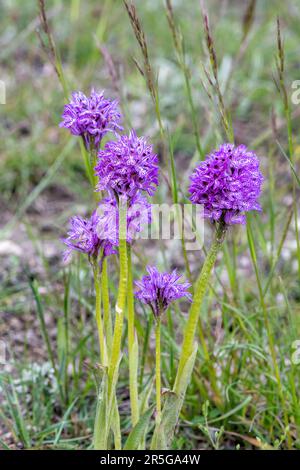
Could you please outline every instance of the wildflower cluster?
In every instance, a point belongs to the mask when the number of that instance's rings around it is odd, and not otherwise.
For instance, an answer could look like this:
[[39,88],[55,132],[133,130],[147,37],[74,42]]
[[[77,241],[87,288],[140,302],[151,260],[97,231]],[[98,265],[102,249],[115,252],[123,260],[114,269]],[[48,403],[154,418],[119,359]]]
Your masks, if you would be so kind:
[[143,303],[149,305],[155,317],[160,317],[162,313],[166,311],[171,303],[176,300],[185,297],[191,301],[192,297],[188,290],[191,284],[187,282],[178,282],[181,280],[182,276],[177,273],[176,269],[170,273],[166,272],[162,273],[159,272],[156,267],[148,266],[147,269],[148,275],[144,276],[140,281],[135,282],[137,289],[135,293],[136,297]]
[[[121,135],[116,132],[122,130],[120,125],[121,115],[117,107],[117,102],[105,99],[103,94],[92,90],[89,98],[80,92],[73,93],[71,102],[65,106],[61,127],[69,128],[72,134],[83,136],[88,147],[92,140],[95,146],[99,146],[104,135],[109,132],[115,132],[116,140],[108,141],[103,149],[99,149],[95,172],[98,179],[96,191],[107,191],[108,195],[99,204],[89,220],[78,216],[71,218],[70,223],[71,227],[67,238],[63,239],[68,248],[64,254],[64,260],[68,261],[73,250],[88,254],[89,258],[98,259],[100,251],[103,256],[114,254],[119,243],[119,198],[124,196],[127,201],[127,228],[126,239],[128,243],[132,243],[138,233],[151,222],[151,207],[142,192],[152,196],[158,185],[158,158],[144,137],[138,137],[133,129],[128,135]],[[204,205],[204,216],[214,221],[222,220],[227,225],[245,223],[245,212],[252,210],[262,210],[258,200],[260,194],[263,177],[259,169],[259,161],[254,152],[250,151],[243,145],[223,144],[196,167],[190,178],[191,183],[189,188],[191,203]],[[137,282],[136,297],[144,303],[149,304],[156,317],[166,310],[172,301],[184,296],[191,300],[188,290],[189,283],[178,283],[180,277],[175,270],[171,273],[159,273],[156,268],[148,266],[148,276]]]
[[[120,422],[116,405],[118,369],[122,354],[123,323],[127,306],[129,382],[132,427],[138,426],[140,412],[138,382],[138,341],[135,329],[134,296],[150,308],[155,318],[155,347],[156,427],[153,435],[152,448],[162,449],[166,442],[160,427],[163,419],[167,421],[168,436],[171,436],[175,428],[197,352],[194,341],[204,294],[228,225],[245,223],[245,213],[251,210],[262,210],[258,201],[263,180],[257,156],[243,145],[223,144],[196,167],[190,178],[191,182],[189,189],[191,203],[204,205],[204,216],[217,224],[215,236],[202,269],[195,284],[184,281],[176,269],[171,272],[159,272],[155,266],[147,266],[147,274],[135,283],[136,289],[134,294],[133,287],[131,251],[129,246],[151,221],[151,206],[146,196],[153,196],[158,186],[158,158],[152,147],[144,137],[138,137],[133,129],[128,135],[117,133],[122,130],[119,123],[121,118],[116,101],[105,100],[103,94],[93,91],[88,99],[83,93],[73,93],[71,102],[65,106],[61,127],[66,127],[74,134],[82,137],[95,165],[96,184],[93,190],[105,195],[89,219],[78,216],[71,218],[68,236],[62,240],[67,246],[64,256],[65,261],[69,260],[74,250],[86,254],[93,265],[95,289],[95,315],[98,331],[101,363],[107,368],[107,395],[103,393],[103,399],[98,401],[94,433],[94,449],[108,449],[111,430],[116,429]],[[173,389],[174,394],[167,397],[165,402],[166,414],[162,411],[161,393],[161,316],[176,301],[183,298],[192,302],[183,336],[182,347]],[[103,262],[105,256],[119,253],[119,284],[116,302],[113,332],[109,304],[108,274]],[[116,134],[114,140],[107,141],[104,147],[100,149],[102,137],[109,132]],[[102,316],[102,294],[105,299],[105,311]],[[195,292],[193,300],[189,288]],[[95,162],[95,149],[98,157]]]
[[65,262],[69,261],[73,251],[76,251],[87,254],[93,261],[97,260],[101,250],[104,257],[117,252],[112,248],[117,245],[113,240],[106,237],[101,237],[100,227],[105,225],[106,221],[98,216],[96,211],[94,211],[89,219],[84,218],[79,216],[75,216],[70,219],[70,229],[68,233],[68,237],[63,239],[62,240],[68,247],[63,256]]
[[98,93],[92,89],[90,98],[81,92],[73,92],[71,102],[65,105],[60,126],[69,129],[71,134],[83,137],[86,147],[90,148],[92,142],[97,150],[102,139],[108,132],[115,132],[123,130],[120,124],[121,119],[121,115],[118,109],[118,102],[105,99],[103,92]]
[[244,213],[253,210],[261,211],[261,207],[258,201],[261,191],[261,186],[263,181],[263,177],[259,169],[259,161],[254,152],[248,150],[243,144],[236,147],[232,144],[224,144],[208,156],[206,160],[200,163],[191,176],[191,184],[189,190],[191,194],[190,199],[195,204],[203,204],[204,208],[204,216],[213,220],[218,221],[223,214],[225,223],[229,225],[234,224],[245,224],[245,217]]
[[67,238],[62,239],[68,248],[64,254],[64,261],[68,261],[73,250],[84,253],[94,260],[98,259],[99,253],[105,256],[116,253],[115,247],[119,245],[119,234],[118,230],[119,218],[119,211],[118,207],[119,197],[125,197],[127,202],[127,242],[131,244],[136,237],[151,220],[151,207],[142,191],[153,195],[158,185],[158,158],[144,137],[138,137],[133,129],[128,135],[120,135],[116,133],[123,128],[119,125],[121,115],[117,107],[117,101],[110,101],[104,98],[103,94],[92,90],[89,98],[81,92],[72,93],[72,100],[65,107],[60,126],[69,129],[72,134],[83,137],[87,148],[90,148],[91,143],[98,148],[104,135],[109,132],[114,132],[117,141],[108,141],[103,150],[98,151],[98,159],[95,170],[99,180],[96,190],[104,190],[108,191],[108,197],[104,198],[88,220],[78,216],[72,217],[70,221],[70,230]]
[[148,145],[144,137],[138,137],[133,129],[128,135],[118,136],[117,141],[111,141],[106,143],[104,150],[100,150],[98,156],[98,163],[95,169],[99,180],[97,190],[105,190],[132,198],[139,191],[147,192],[152,197],[158,185],[158,162],[157,155],[153,153],[152,145]]

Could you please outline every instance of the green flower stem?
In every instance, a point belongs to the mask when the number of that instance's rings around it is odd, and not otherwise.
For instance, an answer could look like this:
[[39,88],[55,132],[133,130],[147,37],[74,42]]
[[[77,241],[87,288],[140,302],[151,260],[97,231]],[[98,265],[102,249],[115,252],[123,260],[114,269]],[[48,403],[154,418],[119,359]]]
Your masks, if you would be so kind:
[[161,420],[161,324],[160,317],[156,318],[155,332],[156,348],[156,370],[155,375],[156,373],[156,425],[159,425]]
[[110,355],[108,364],[107,377],[104,383],[105,387],[102,392],[103,400],[99,402],[97,410],[99,417],[97,421],[101,427],[101,433],[98,440],[95,443],[94,448],[98,450],[108,450],[108,440],[111,428],[115,438],[115,448],[119,449],[121,445],[120,438],[120,425],[117,401],[116,392],[116,386],[117,382],[119,365],[121,357],[121,346],[125,308],[126,306],[128,273],[127,258],[127,244],[126,240],[127,228],[127,204],[121,197],[119,200],[119,285],[116,306],[115,321]]
[[127,205],[121,198],[119,201],[119,268],[120,272],[119,277],[119,285],[116,306],[115,322],[113,336],[111,353],[108,371],[108,429],[109,429],[112,416],[113,400],[114,400],[116,385],[119,364],[121,356],[121,345],[125,307],[126,307],[128,273],[127,258],[127,244],[126,240],[127,226]]
[[139,419],[139,411],[138,388],[138,381],[137,377],[138,373],[138,345],[137,338],[135,334],[134,317],[134,303],[133,288],[132,269],[131,248],[129,244],[127,245],[128,259],[128,289],[127,300],[128,322],[128,341],[129,363],[129,370],[130,392],[131,414],[132,425],[135,426]]
[[103,305],[103,318],[105,335],[107,346],[108,353],[108,357],[110,357],[112,342],[112,322],[110,306],[109,294],[108,277],[108,273],[107,258],[105,257],[103,261],[101,280],[102,303]]
[[114,329],[112,347],[110,362],[108,374],[109,378],[110,385],[119,362],[120,356],[122,333],[123,327],[124,313],[126,304],[128,277],[127,254],[127,244],[126,240],[127,224],[127,210],[126,203],[120,199],[119,204],[119,282],[118,293],[115,311],[116,312]]
[[95,308],[96,312],[96,321],[97,325],[99,342],[100,356],[100,360],[102,365],[106,365],[107,360],[107,356],[105,340],[103,325],[101,310],[101,277],[98,265],[95,265],[93,269],[94,273],[94,281],[95,289],[96,303]]
[[[94,190],[96,189],[98,179],[95,173],[94,169],[96,165],[97,161],[97,150],[95,144],[94,138],[91,138],[88,151],[89,155],[89,164],[90,170],[92,174],[92,185]],[[97,202],[97,198],[99,198],[99,192],[98,194],[94,191],[94,195]]]
[[[107,351],[108,362],[109,362],[111,353],[112,343],[112,320],[111,315],[109,295],[108,276],[108,271],[107,260],[108,259],[104,258],[102,268],[101,282],[101,286],[103,309],[103,316],[104,328]],[[112,429],[114,437],[114,443],[116,451],[121,449],[121,441],[120,420],[118,406],[117,402],[116,393],[113,400],[112,421]]]
[[216,260],[217,255],[222,245],[226,230],[226,225],[221,221],[217,226],[214,239],[209,252],[208,253],[194,289],[195,289],[194,298],[189,313],[189,315],[185,329],[182,347],[174,388],[175,393],[179,390],[179,386],[184,367],[193,352],[194,339],[200,314],[200,311],[204,296],[207,289],[211,272]]

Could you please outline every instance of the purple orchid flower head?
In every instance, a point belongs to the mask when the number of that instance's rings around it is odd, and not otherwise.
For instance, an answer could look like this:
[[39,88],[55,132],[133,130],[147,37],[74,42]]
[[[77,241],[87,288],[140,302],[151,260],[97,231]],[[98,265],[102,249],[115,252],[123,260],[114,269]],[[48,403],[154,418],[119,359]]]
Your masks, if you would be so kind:
[[64,253],[63,258],[64,262],[68,262],[72,255],[73,251],[75,251],[87,254],[89,258],[92,262],[96,262],[99,260],[101,265],[103,257],[116,253],[115,249],[115,245],[111,239],[100,239],[97,232],[99,224],[103,223],[95,211],[89,219],[79,216],[75,216],[70,219],[70,229],[68,232],[68,237],[61,240],[67,246],[67,250]]
[[[79,216],[75,216],[70,219],[70,229],[68,232],[68,237],[61,240],[68,246],[63,256],[64,262],[68,262],[73,252],[76,251],[87,254],[91,261],[97,261],[99,254],[106,256],[116,253],[116,248],[119,244],[119,210],[117,202],[113,197],[103,199],[98,206],[89,219]],[[127,242],[131,244],[139,235],[147,225],[151,223],[151,206],[145,197],[138,193],[131,201],[127,209]]]
[[72,98],[70,102],[65,105],[60,126],[69,129],[71,134],[83,137],[86,147],[89,148],[92,142],[97,151],[102,138],[109,132],[117,133],[115,132],[122,130],[120,123],[122,117],[118,109],[118,103],[116,100],[112,101],[104,98],[104,92],[99,93],[92,89],[90,96],[88,97],[80,91],[72,93]]
[[188,290],[191,285],[189,282],[181,282],[182,276],[178,274],[176,269],[170,273],[166,272],[160,273],[156,267],[147,266],[148,275],[145,275],[140,281],[136,281],[135,284],[137,288],[135,295],[141,302],[150,306],[155,318],[160,317],[168,308],[171,303],[176,300],[185,297],[190,301],[192,301],[192,297]]
[[158,185],[158,159],[151,145],[149,145],[144,137],[138,137],[133,129],[128,135],[119,135],[116,141],[111,141],[106,143],[104,149],[99,151],[98,156],[98,162],[95,168],[96,175],[100,178],[97,187],[97,191],[106,190],[112,194],[129,198],[133,198],[139,191],[143,191],[147,193],[152,197]]
[[191,195],[190,200],[195,204],[202,204],[204,207],[204,217],[217,221],[223,218],[224,222],[229,225],[236,224],[246,224],[245,212],[253,210],[260,211],[262,210],[258,200],[261,193],[261,187],[264,179],[259,167],[259,161],[255,153],[247,149],[245,145],[234,146],[233,144],[223,144],[216,150],[207,157],[205,161],[201,162],[194,171],[190,178],[191,182],[189,189]]

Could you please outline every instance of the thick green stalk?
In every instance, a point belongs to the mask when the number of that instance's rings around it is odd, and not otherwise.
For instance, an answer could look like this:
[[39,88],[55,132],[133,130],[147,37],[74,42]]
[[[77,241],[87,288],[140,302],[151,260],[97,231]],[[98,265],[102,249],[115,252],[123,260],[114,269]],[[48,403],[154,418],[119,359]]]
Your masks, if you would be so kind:
[[107,357],[105,341],[103,325],[101,310],[101,276],[97,264],[94,268],[94,276],[95,294],[96,298],[95,309],[96,322],[97,324],[99,344],[100,354],[100,360],[102,365],[105,365],[107,361]]
[[119,448],[121,444],[119,428],[120,428],[119,417],[117,405],[116,391],[116,387],[118,376],[118,372],[121,355],[121,345],[123,328],[124,314],[126,305],[128,273],[127,258],[127,244],[126,240],[127,228],[127,203],[121,197],[119,200],[119,285],[116,305],[115,322],[111,350],[108,367],[107,376],[103,383],[101,399],[98,403],[97,412],[97,421],[101,427],[101,434],[97,434],[99,438],[97,441],[95,440],[94,448],[98,450],[107,450],[109,433],[112,428],[115,438],[115,447]]
[[127,247],[128,253],[128,288],[127,301],[128,323],[128,341],[129,363],[129,372],[130,392],[131,414],[132,425],[135,426],[139,419],[139,411],[138,388],[138,381],[137,377],[138,373],[138,343],[137,338],[135,334],[134,317],[134,305],[133,286],[132,271],[131,248],[129,243]]
[[108,374],[109,380],[109,392],[120,358],[122,334],[124,317],[124,313],[126,305],[128,275],[127,256],[127,244],[126,240],[127,226],[127,210],[126,203],[120,199],[119,204],[119,283],[117,300],[115,310],[116,312],[111,355]]
[[155,371],[156,377],[156,424],[159,425],[161,420],[161,322],[159,316],[156,320],[155,330],[156,352],[156,373]]
[[101,280],[102,301],[103,309],[103,318],[105,335],[107,346],[108,353],[108,357],[110,356],[112,341],[112,322],[110,306],[109,294],[108,277],[108,273],[107,258],[104,258],[103,262]]
[[174,388],[175,393],[178,390],[182,372],[193,351],[194,341],[197,326],[200,314],[200,311],[203,300],[208,284],[211,272],[216,260],[217,255],[223,242],[226,230],[226,225],[222,222],[220,222],[216,229],[214,240],[209,251],[195,286],[193,302],[189,311],[189,315],[185,329],[181,353]]
[[127,228],[127,204],[124,200],[120,198],[119,203],[119,285],[116,306],[115,321],[110,358],[108,370],[108,402],[107,419],[105,436],[106,446],[107,444],[108,435],[113,417],[113,413],[116,412],[114,404],[116,401],[116,386],[118,374],[118,370],[121,357],[121,346],[125,307],[126,307],[127,289],[128,274],[127,257],[127,244],[126,240]]

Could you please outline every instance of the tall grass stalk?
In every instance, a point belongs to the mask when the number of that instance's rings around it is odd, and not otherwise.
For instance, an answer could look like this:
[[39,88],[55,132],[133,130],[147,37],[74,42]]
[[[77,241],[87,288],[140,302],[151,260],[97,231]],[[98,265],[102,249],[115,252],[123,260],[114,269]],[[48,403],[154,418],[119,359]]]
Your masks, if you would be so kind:
[[[210,27],[208,13],[207,13],[202,0],[200,0],[200,7],[202,15],[205,40],[208,53],[208,57],[210,65],[210,73],[203,63],[203,66],[208,83],[211,90],[208,95],[212,101],[215,96],[217,97],[217,109],[219,113],[224,133],[229,143],[234,143],[234,132],[230,110],[228,108],[225,104],[224,97],[221,89],[219,77],[219,66],[212,33]],[[234,290],[235,296],[237,296],[237,286],[235,277],[236,267],[236,255],[237,251],[236,244],[236,240],[233,233],[232,238],[232,252],[231,257],[226,257],[226,251],[228,248],[228,242],[225,242],[224,248],[226,265],[231,285]],[[248,34],[249,29],[252,19],[253,11],[250,7],[248,21],[245,17],[244,34]]]
[[40,296],[38,282],[33,278],[30,282],[30,286],[36,303],[38,316],[43,336],[45,342],[48,355],[50,361],[54,372],[54,374],[57,380],[59,391],[60,397],[62,402],[65,403],[65,396],[63,388],[61,383],[60,376],[59,372],[56,365],[55,356],[51,344],[49,333],[46,324],[45,318],[45,314],[42,301]]
[[124,5],[130,20],[131,25],[135,36],[139,45],[142,54],[143,60],[143,67],[134,59],[135,64],[139,71],[141,75],[145,78],[148,90],[149,90],[153,103],[159,126],[160,131],[162,136],[164,136],[164,129],[161,116],[159,102],[159,95],[158,91],[157,80],[154,73],[151,65],[150,60],[145,34],[142,27],[141,23],[136,11],[135,5],[127,0],[123,0]]
[[40,23],[44,34],[48,41],[45,41],[38,29],[37,33],[40,40],[41,45],[43,49],[46,53],[49,59],[55,70],[59,80],[62,86],[65,97],[67,98],[69,94],[69,87],[63,71],[62,63],[58,49],[56,47],[47,16],[46,13],[45,0],[39,0],[39,7]]
[[[70,90],[69,85],[64,72],[59,52],[54,39],[46,12],[45,0],[38,0],[39,7],[40,23],[44,34],[47,39],[47,43],[38,30],[37,33],[43,50],[46,52],[47,56],[55,71],[62,88],[65,100],[69,100]],[[80,149],[86,171],[87,176],[93,188],[95,183],[95,178],[93,170],[93,161],[94,155],[89,153],[85,146],[83,139],[79,139]],[[99,200],[99,195],[95,193],[94,196],[96,200]]]
[[[229,112],[225,105],[223,96],[220,85],[219,74],[218,62],[213,39],[212,34],[210,28],[208,15],[201,0],[200,4],[203,20],[205,39],[208,52],[209,62],[210,62],[211,72],[209,72],[203,64],[205,74],[209,85],[213,92],[213,96],[217,96],[217,108],[220,115],[222,125],[224,129],[227,138],[229,142],[234,143],[234,133],[232,124],[232,120]],[[208,92],[208,96],[212,99],[212,95]]]
[[189,69],[186,63],[184,44],[183,36],[177,26],[176,26],[173,8],[172,5],[171,0],[166,0],[165,2],[166,14],[168,22],[172,35],[173,42],[177,57],[178,63],[184,77],[185,85],[186,89],[186,93],[191,112],[191,116],[193,127],[196,147],[200,158],[204,159],[205,155],[200,141],[198,119],[197,120],[196,110],[192,94],[190,79],[191,77]]
[[173,202],[176,207],[176,213],[178,228],[181,235],[181,244],[186,273],[193,290],[193,280],[190,266],[187,253],[185,239],[183,231],[182,211],[179,202],[178,192],[177,175],[174,157],[173,145],[172,140],[170,135],[168,133],[169,141],[169,154],[171,181],[171,185]]
[[[292,123],[290,102],[285,82],[285,54],[281,34],[280,20],[277,17],[277,53],[276,60],[278,80],[277,86],[279,90],[282,100],[284,109],[286,124],[288,143],[289,158],[292,166],[294,163],[294,148],[292,128]],[[294,177],[292,177],[292,189],[294,213],[294,224],[296,240],[296,248],[298,268],[298,273],[300,278],[300,245],[298,221],[298,209],[297,205],[296,182]]]

